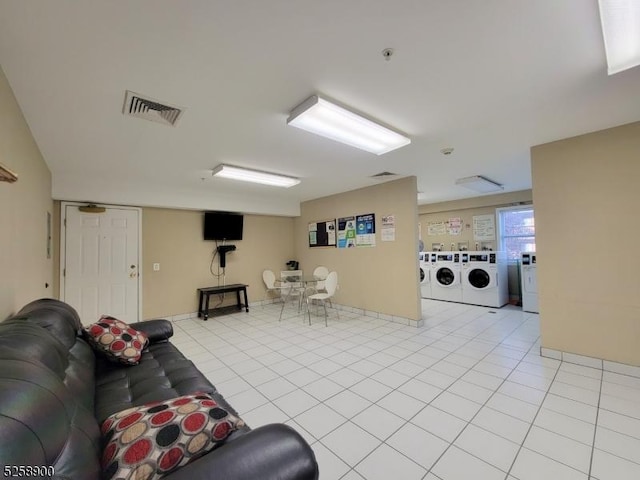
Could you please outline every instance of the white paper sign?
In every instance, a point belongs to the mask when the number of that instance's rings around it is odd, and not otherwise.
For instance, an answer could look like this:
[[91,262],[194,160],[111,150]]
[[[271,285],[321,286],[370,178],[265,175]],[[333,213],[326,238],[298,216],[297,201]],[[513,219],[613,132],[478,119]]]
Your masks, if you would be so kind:
[[449,218],[448,223],[448,234],[451,235],[459,235],[461,234],[462,226],[462,220],[459,216],[454,218]]
[[473,216],[473,223],[474,241],[482,241],[495,240],[495,216],[492,214],[483,215]]
[[429,222],[427,226],[427,235],[432,236],[438,236],[445,235],[447,230],[446,229],[446,225],[444,221],[439,221],[437,222]]
[[395,241],[395,215],[387,215],[382,217],[381,240],[384,241]]

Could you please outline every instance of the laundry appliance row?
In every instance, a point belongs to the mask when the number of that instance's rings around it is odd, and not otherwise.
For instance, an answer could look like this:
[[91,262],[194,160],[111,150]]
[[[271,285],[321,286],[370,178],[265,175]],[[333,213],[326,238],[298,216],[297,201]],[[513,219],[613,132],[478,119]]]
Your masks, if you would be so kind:
[[427,298],[486,306],[498,308],[508,303],[507,260],[504,252],[484,251],[444,251],[442,252],[420,252],[419,259],[421,274],[421,294],[423,298]]

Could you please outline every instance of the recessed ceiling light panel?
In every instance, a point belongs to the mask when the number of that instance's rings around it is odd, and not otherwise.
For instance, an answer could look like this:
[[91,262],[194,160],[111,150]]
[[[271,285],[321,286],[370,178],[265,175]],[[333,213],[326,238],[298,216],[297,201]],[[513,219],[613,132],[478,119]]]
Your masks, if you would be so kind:
[[608,66],[608,74],[611,75],[640,65],[640,3],[636,0],[599,0],[600,14],[605,48]]
[[298,106],[292,111],[288,119],[287,124],[378,155],[386,153],[411,143],[409,138],[319,97],[314,95]]
[[222,164],[214,168],[212,172],[213,176],[254,183],[287,188],[298,184],[302,181],[297,178],[239,167]]
[[478,192],[485,193],[500,191],[504,189],[503,185],[493,181],[483,176],[477,175],[475,176],[466,177],[455,180],[455,184]]

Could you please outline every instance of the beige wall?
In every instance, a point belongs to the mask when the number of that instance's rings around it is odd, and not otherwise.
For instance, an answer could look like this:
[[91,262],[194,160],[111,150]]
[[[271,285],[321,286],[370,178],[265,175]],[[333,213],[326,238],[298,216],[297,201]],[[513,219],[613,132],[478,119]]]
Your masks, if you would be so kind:
[[543,347],[640,366],[640,257],[634,249],[634,241],[640,237],[640,223],[637,219],[640,202],[640,121],[632,124],[534,147],[531,151],[536,227],[536,245],[539,256],[538,273],[541,328]]
[[[477,197],[454,201],[419,206],[419,219],[422,237],[426,250],[430,250],[433,243],[444,243],[444,250],[450,250],[453,242],[456,250],[458,242],[467,242],[469,250],[474,250],[476,242],[473,237],[473,216],[491,214],[495,215],[496,208],[531,203],[532,199],[532,190],[514,192]],[[453,235],[431,236],[427,235],[429,222],[449,221],[449,218],[461,218],[463,227],[460,235]],[[497,249],[497,240],[493,240],[493,249]]]
[[[338,272],[340,288],[336,296],[337,303],[372,311],[410,319],[416,321],[422,317],[419,295],[417,251],[417,186],[415,176],[301,203],[301,216],[295,219],[295,246],[300,267],[310,274],[316,266],[321,265]],[[376,247],[347,249],[308,247],[308,223],[367,213],[376,213]],[[396,223],[396,241],[383,243],[380,236],[381,216],[394,214]]]
[[[473,216],[491,214],[495,216],[496,208],[525,204],[530,204],[532,200],[532,190],[527,190],[475,197],[460,200],[424,205],[419,206],[419,220],[421,227],[421,235],[426,251],[431,250],[433,243],[443,243],[445,250],[450,250],[453,242],[457,251],[459,242],[467,242],[469,250],[474,250],[477,242],[473,239]],[[435,236],[427,235],[429,222],[435,222],[448,221],[449,218],[461,218],[463,227],[460,235],[454,236],[449,235]],[[520,295],[520,279],[517,265],[509,264],[508,271],[509,294],[514,303]],[[497,249],[497,230],[495,240],[491,242],[493,249]]]
[[[197,311],[197,288],[219,285],[218,279],[211,274],[210,267],[215,242],[203,240],[203,213],[198,211],[149,208],[144,208],[142,215],[143,261],[142,271],[143,299],[143,319],[190,313]],[[293,234],[293,219],[288,217],[245,215],[243,240],[228,242],[237,246],[237,251],[227,254],[226,271],[226,284],[245,283],[249,285],[248,294],[250,302],[261,300],[266,295],[261,273],[265,269],[279,271],[286,268],[285,263],[294,257]],[[226,296],[224,305],[235,303],[235,294]],[[160,271],[153,272],[153,263],[160,263]],[[218,259],[216,258],[212,271],[218,273]]]
[[19,180],[12,184],[0,181],[0,320],[4,319],[28,302],[41,297],[52,296],[52,259],[47,259],[46,248],[46,232],[47,212],[52,212],[51,185],[51,175],[30,132],[3,71],[0,68],[0,163],[18,174]]

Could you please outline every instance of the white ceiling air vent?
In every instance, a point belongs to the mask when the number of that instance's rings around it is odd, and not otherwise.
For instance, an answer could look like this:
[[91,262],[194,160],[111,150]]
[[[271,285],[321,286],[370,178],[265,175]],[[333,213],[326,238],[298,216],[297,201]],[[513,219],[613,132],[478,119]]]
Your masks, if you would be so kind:
[[167,104],[151,98],[143,96],[134,92],[126,91],[125,100],[123,108],[123,114],[126,115],[144,119],[167,125],[175,126],[178,121],[184,112],[183,108]]
[[384,171],[369,177],[377,181],[385,181],[394,179],[399,177],[399,175],[398,174],[386,171]]

